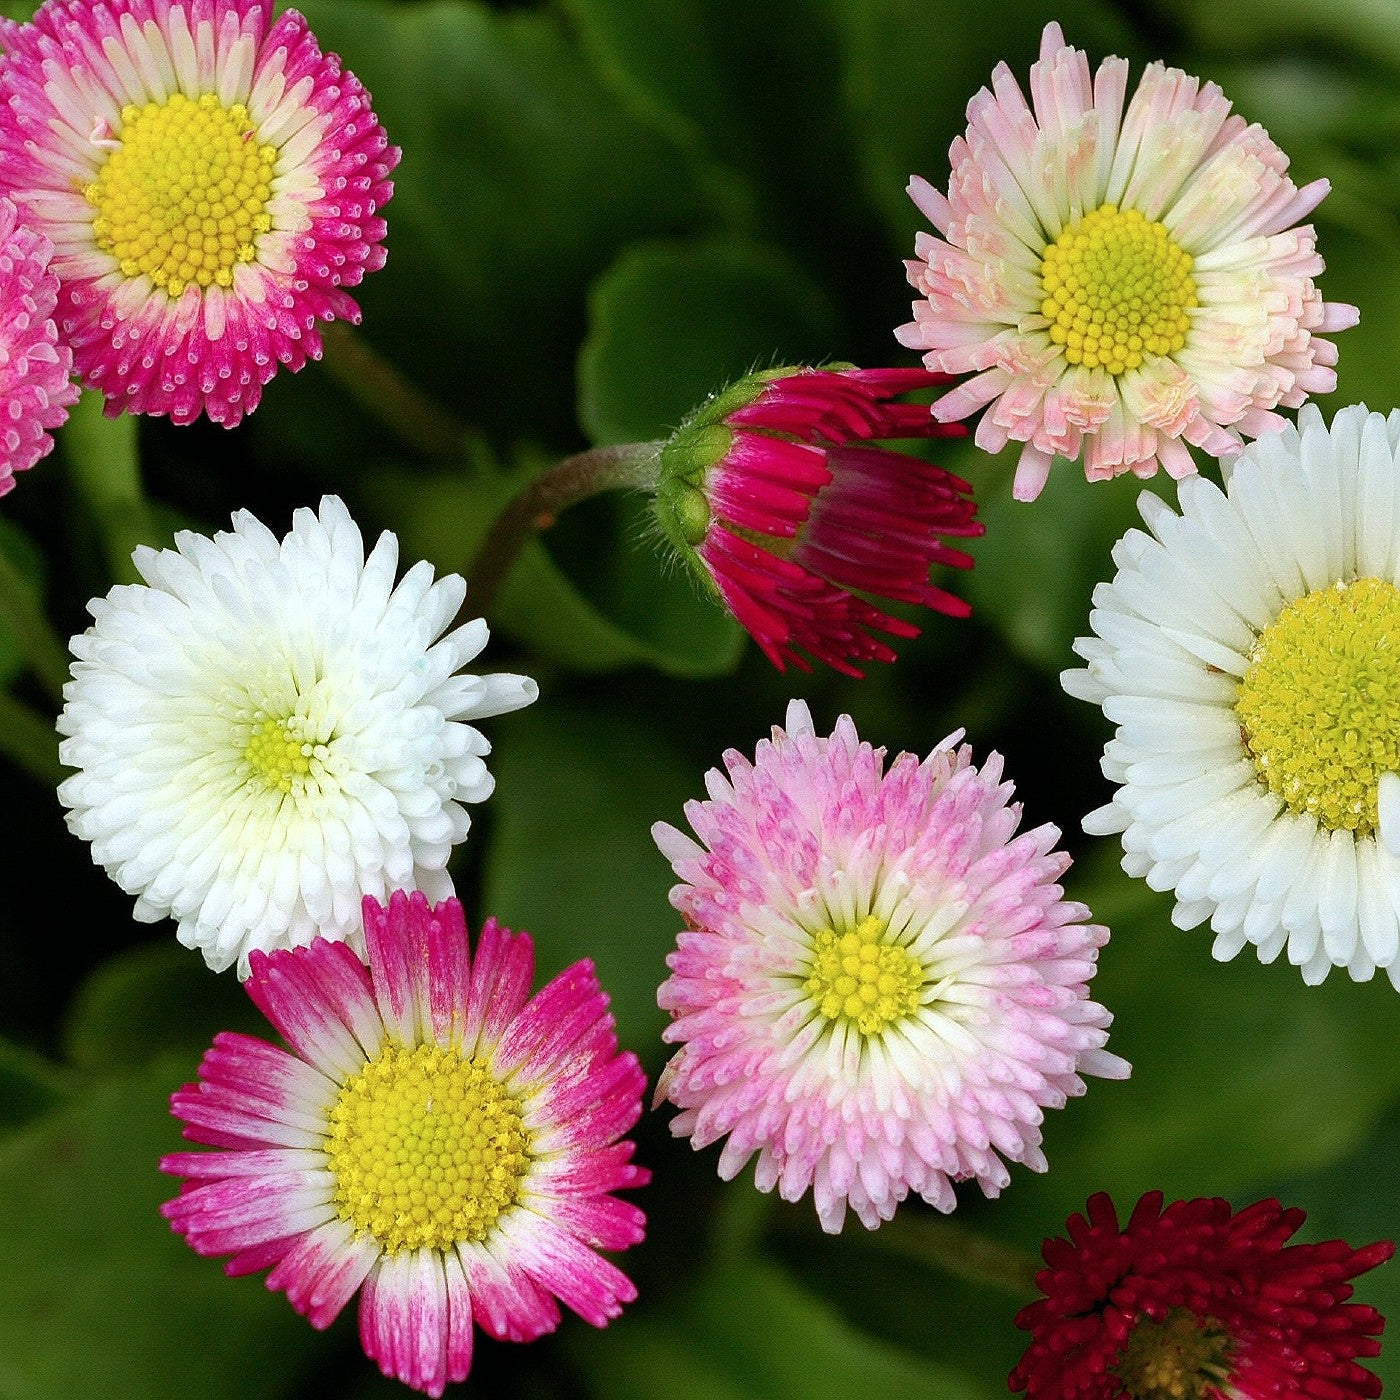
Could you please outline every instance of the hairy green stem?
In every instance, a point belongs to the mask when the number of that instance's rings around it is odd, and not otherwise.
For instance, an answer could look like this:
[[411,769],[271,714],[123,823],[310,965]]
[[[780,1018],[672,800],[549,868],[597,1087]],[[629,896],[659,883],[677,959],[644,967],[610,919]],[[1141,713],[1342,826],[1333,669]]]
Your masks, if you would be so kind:
[[625,487],[645,488],[655,484],[661,442],[647,442],[598,447],[565,458],[534,479],[506,504],[487,531],[467,574],[470,590],[467,601],[474,615],[486,614],[524,546],[539,532],[550,527],[564,509],[606,490]]

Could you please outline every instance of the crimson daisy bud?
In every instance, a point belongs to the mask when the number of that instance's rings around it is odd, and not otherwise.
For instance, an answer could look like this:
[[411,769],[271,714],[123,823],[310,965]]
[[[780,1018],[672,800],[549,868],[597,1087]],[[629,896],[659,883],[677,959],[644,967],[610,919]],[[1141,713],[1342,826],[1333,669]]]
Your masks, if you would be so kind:
[[1015,1324],[1033,1335],[1027,1351],[1009,1378],[1010,1388],[1034,1400],[1154,1400],[1167,1395],[1188,1400],[1276,1400],[1296,1396],[1366,1400],[1381,1395],[1382,1382],[1354,1358],[1377,1356],[1385,1319],[1371,1306],[1351,1303],[1352,1279],[1390,1258],[1395,1246],[1387,1240],[1356,1250],[1341,1240],[1286,1246],[1306,1216],[1269,1198],[1234,1212],[1223,1198],[1202,1198],[1163,1205],[1162,1192],[1144,1195],[1121,1230],[1111,1197],[1101,1192],[1068,1221],[1069,1238],[1047,1239],[1037,1283],[1045,1296],[1019,1312]]
[[655,509],[661,527],[680,553],[781,670],[790,662],[810,670],[809,656],[857,677],[861,661],[892,661],[896,654],[872,629],[909,639],[920,629],[877,608],[862,595],[916,603],[956,616],[968,615],[968,604],[928,582],[929,569],[937,563],[970,568],[971,557],[943,541],[982,534],[969,484],[921,458],[875,445],[881,439],[948,436],[953,426],[932,421],[925,406],[894,402],[897,395],[947,382],[946,376],[915,369],[785,368],[754,373],[707,402],[662,448]]

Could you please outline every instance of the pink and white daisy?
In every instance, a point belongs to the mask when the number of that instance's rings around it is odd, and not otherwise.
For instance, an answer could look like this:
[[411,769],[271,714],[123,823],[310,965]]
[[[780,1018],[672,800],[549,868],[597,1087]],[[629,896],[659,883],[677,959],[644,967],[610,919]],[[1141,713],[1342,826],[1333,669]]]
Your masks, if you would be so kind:
[[876,632],[912,639],[920,628],[870,603],[866,596],[915,603],[956,617],[969,614],[967,603],[928,581],[933,566],[972,567],[972,558],[946,541],[982,535],[969,484],[931,462],[878,445],[884,439],[962,436],[963,428],[935,423],[924,406],[899,402],[897,396],[947,381],[922,369],[784,368],[749,375],[703,405],[660,450],[656,519],[674,546],[780,670],[790,663],[809,670],[808,655],[856,678],[866,660],[893,661],[895,652]]
[[975,442],[990,453],[1021,442],[1014,495],[1028,501],[1040,494],[1055,455],[1083,461],[1088,479],[1154,474],[1159,464],[1178,479],[1196,470],[1186,442],[1222,458],[1286,423],[1278,411],[1335,388],[1336,347],[1322,336],[1356,324],[1356,307],[1324,302],[1312,279],[1323,270],[1312,225],[1299,225],[1330,189],[1321,178],[1299,190],[1287,176],[1288,159],[1258,124],[1246,124],[1216,86],[1159,63],[1149,65],[1126,108],[1127,61],[1109,57],[1092,77],[1085,53],[1068,47],[1054,22],[1043,33],[1040,60],[1030,68],[1031,104],[1004,63],[968,106],[969,130],[950,147],[951,177],[947,196],[916,175],[908,191],[939,234],[919,234],[908,277],[920,296],[912,322],[896,330],[901,343],[924,351],[929,369],[973,376],[933,405],[940,421],[958,421],[985,407]]
[[27,470],[53,449],[52,431],[66,421],[68,408],[77,400],[79,389],[71,381],[72,353],[59,339],[53,318],[59,282],[48,266],[53,250],[48,240],[20,223],[14,204],[0,197],[0,496],[13,489],[15,472]]
[[472,957],[460,904],[396,892],[386,906],[364,900],[368,970],[345,944],[319,940],[306,947],[254,956],[248,992],[291,1047],[290,1052],[249,1036],[222,1032],[202,1061],[199,1080],[171,1096],[186,1137],[222,1150],[168,1154],[161,1169],[185,1179],[181,1194],[162,1209],[174,1228],[201,1255],[232,1255],[225,1270],[232,1276],[273,1267],[267,1280],[319,1329],[328,1326],[358,1289],[361,1344],[384,1372],[434,1397],[470,1372],[474,1323],[496,1339],[528,1342],[558,1326],[560,1301],[601,1328],[636,1296],[632,1283],[596,1250],[623,1250],[643,1238],[644,1214],[610,1193],[646,1184],[650,1173],[631,1163],[633,1143],[618,1140],[639,1118],[644,1078],[634,1055],[618,1051],[607,999],[586,959],[563,972],[532,998],[533,954],[531,939],[486,921]]
[[258,405],[262,387],[281,365],[295,371],[322,352],[318,322],[360,317],[346,290],[384,262],[382,209],[393,189],[388,177],[398,160],[361,84],[318,46],[301,15],[289,10],[274,23],[266,0],[46,0],[30,23],[0,22],[0,186],[35,230],[52,241],[59,290],[58,323],[83,383],[105,394],[107,410],[165,415],[185,424],[201,414],[230,427]]
[[792,701],[784,730],[759,745],[753,763],[732,750],[707,778],[708,800],[688,803],[685,813],[701,844],[662,822],[652,832],[682,881],[670,896],[687,921],[657,1000],[674,1017],[663,1038],[679,1045],[657,1088],[682,1110],[671,1127],[699,1148],[727,1136],[718,1171],[728,1180],[757,1152],[756,1187],[796,1201],[810,1188],[824,1229],[840,1230],[848,1204],[869,1229],[889,1218],[911,1189],[943,1212],[955,1207],[954,1182],[973,1178],[992,1197],[1010,1181],[1004,1159],[1044,1171],[1040,1127],[1044,1110],[1086,1090],[1081,1074],[1125,1078],[1128,1064],[1104,1049],[1112,1016],[1087,996],[1097,954],[1109,935],[1055,883],[1069,863],[1050,824],[1016,836],[1021,813],[995,754],[979,769],[954,734],[923,760],[905,752],[884,772],[884,752],[860,741],[848,716],[828,739],[817,737],[805,703]]

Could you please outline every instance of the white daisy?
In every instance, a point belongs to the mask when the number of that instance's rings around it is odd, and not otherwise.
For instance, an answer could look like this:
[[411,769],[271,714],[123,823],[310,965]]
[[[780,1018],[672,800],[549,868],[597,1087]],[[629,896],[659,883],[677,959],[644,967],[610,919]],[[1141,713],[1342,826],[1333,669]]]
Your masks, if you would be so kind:
[[458,674],[483,648],[489,631],[479,618],[443,636],[463,601],[466,583],[454,574],[434,582],[430,564],[416,563],[396,586],[397,539],[386,531],[366,559],[361,533],[339,498],[325,497],[318,512],[301,509],[283,541],[245,511],[213,539],[182,531],[171,550],[138,549],[133,559],[146,585],[122,585],[89,605],[95,624],[71,642],[76,661],[59,722],[62,761],[79,771],[58,788],[72,831],[92,843],[94,857],[136,901],[135,917],[147,922],[171,915],[181,943],[199,948],[216,971],[237,961],[245,975],[251,950],[305,945],[317,934],[362,946],[360,907],[366,894],[384,901],[392,889],[421,889],[434,901],[453,893],[445,868],[452,849],[469,831],[465,804],[489,797],[494,782],[483,761],[491,746],[468,721],[517,709],[537,698],[537,685],[526,676]]
[[1133,529],[1115,546],[1116,578],[1095,589],[1090,636],[1074,647],[1089,666],[1062,674],[1066,691],[1100,705],[1118,731],[1104,752],[1103,771],[1119,788],[1111,803],[1084,819],[1087,832],[1122,834],[1125,870],[1177,895],[1172,921],[1186,929],[1210,919],[1216,958],[1229,959],[1251,942],[1266,963],[1283,951],[1313,985],[1337,965],[1361,981],[1383,967],[1400,989],[1400,521],[1400,411],[1386,418],[1357,406],[1339,411],[1330,430],[1309,406],[1296,427],[1252,445],[1236,460],[1225,491],[1198,477],[1180,483],[1180,517],[1150,493],[1139,500],[1150,535]]

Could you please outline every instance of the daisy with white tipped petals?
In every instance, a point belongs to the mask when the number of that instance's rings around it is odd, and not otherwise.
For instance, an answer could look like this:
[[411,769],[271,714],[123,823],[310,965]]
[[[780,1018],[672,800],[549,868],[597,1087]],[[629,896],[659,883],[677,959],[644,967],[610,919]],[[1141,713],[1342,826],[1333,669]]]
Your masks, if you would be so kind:
[[1336,966],[1365,981],[1380,966],[1400,988],[1400,542],[1400,412],[1386,418],[1357,406],[1340,410],[1329,429],[1310,406],[1294,428],[1253,445],[1234,462],[1225,491],[1200,478],[1181,483],[1179,515],[1147,492],[1139,503],[1150,534],[1133,529],[1114,548],[1117,576],[1094,591],[1093,632],[1074,647],[1089,665],[1061,677],[1069,693],[1100,705],[1118,727],[1101,766],[1118,788],[1112,802],[1085,818],[1086,831],[1122,834],[1124,870],[1176,895],[1173,922],[1186,929],[1210,920],[1216,958],[1229,959],[1250,943],[1266,963],[1285,951],[1308,983],[1318,983]]
[[903,345],[922,350],[929,370],[974,376],[935,402],[934,417],[952,423],[985,408],[975,440],[987,452],[1022,443],[1013,494],[1026,501],[1039,495],[1055,456],[1082,461],[1091,481],[1129,472],[1149,478],[1160,465],[1176,478],[1195,472],[1187,442],[1219,457],[1237,452],[1245,440],[1282,429],[1279,412],[1335,387],[1336,347],[1321,337],[1356,324],[1356,307],[1324,302],[1312,279],[1323,269],[1311,225],[1299,225],[1329,191],[1326,179],[1298,189],[1287,176],[1288,159],[1259,125],[1246,124],[1217,86],[1156,62],[1149,65],[1127,101],[1128,62],[1109,57],[1092,76],[1085,53],[1066,45],[1059,25],[1051,23],[1030,73],[1030,104],[1005,63],[968,106],[969,130],[951,148],[952,179],[946,196],[915,175],[908,192],[939,232],[919,235],[908,275],[919,296],[912,321],[895,332]]
[[848,1205],[869,1229],[888,1219],[911,1190],[944,1212],[955,1207],[954,1182],[972,1178],[992,1197],[1009,1182],[1007,1160],[1044,1171],[1040,1127],[1044,1111],[1084,1092],[1083,1074],[1124,1078],[1129,1066],[1104,1048],[1111,1016],[1087,996],[1098,950],[1109,936],[1055,882],[1069,864],[1050,825],[1015,836],[1021,813],[995,754],[979,770],[955,734],[922,760],[906,752],[884,771],[884,752],[860,741],[848,716],[830,737],[817,737],[805,703],[792,701],[784,730],[759,745],[753,763],[732,750],[707,780],[709,800],[688,803],[685,813],[701,844],[663,823],[653,835],[681,879],[670,897],[687,921],[657,1000],[674,1017],[663,1038],[679,1045],[657,1088],[682,1110],[671,1127],[699,1148],[727,1136],[718,1171],[730,1180],[756,1152],[755,1185],[795,1201],[810,1189],[824,1229],[839,1231]]
[[72,831],[92,843],[94,857],[136,901],[137,919],[175,918],[179,939],[219,970],[237,961],[245,974],[251,950],[302,945],[318,934],[360,945],[360,899],[397,888],[422,890],[435,900],[452,894],[447,858],[469,829],[466,804],[486,799],[494,783],[483,761],[491,746],[468,722],[517,709],[535,699],[538,687],[528,677],[461,673],[487,642],[487,626],[480,618],[447,632],[465,597],[465,581],[419,562],[396,584],[398,540],[386,531],[366,558],[361,533],[339,498],[325,497],[318,511],[300,510],[282,541],[247,512],[235,514],[232,530],[210,538],[183,531],[169,550],[139,549],[133,558],[146,584],[119,586],[90,605],[95,624],[71,642],[76,660],[59,723],[62,762],[78,770],[58,788]]

